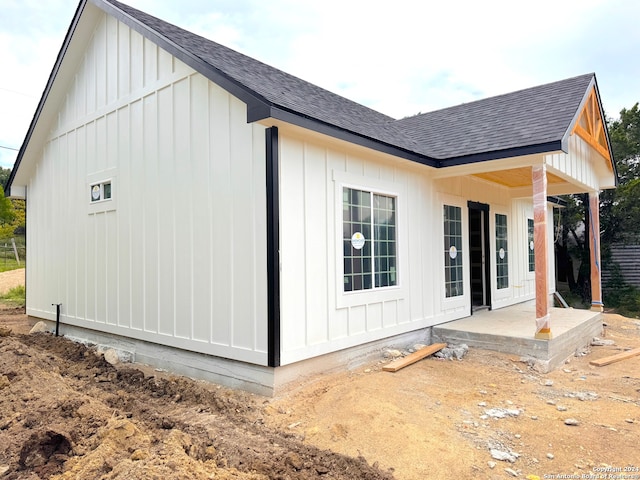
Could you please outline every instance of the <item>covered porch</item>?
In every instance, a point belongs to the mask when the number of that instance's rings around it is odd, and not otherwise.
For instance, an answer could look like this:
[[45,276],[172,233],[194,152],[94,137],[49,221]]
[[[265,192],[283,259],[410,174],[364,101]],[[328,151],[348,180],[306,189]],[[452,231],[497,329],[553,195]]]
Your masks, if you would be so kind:
[[502,352],[535,359],[536,367],[539,371],[547,372],[560,366],[577,351],[588,345],[593,338],[602,335],[602,315],[599,311],[551,307],[550,315],[553,319],[553,337],[548,339],[541,339],[536,337],[536,304],[535,300],[492,311],[486,310],[480,311],[469,317],[434,326],[432,332],[432,341],[456,344],[464,343],[472,347]]
[[[522,252],[522,225],[513,226],[523,214],[519,211],[506,212],[505,223],[513,223],[499,239],[497,231],[485,234],[481,262],[475,261],[484,269],[483,288],[492,295],[482,303],[471,303],[471,311],[476,307],[488,308],[469,317],[434,327],[434,338],[477,346],[536,358],[554,368],[579,348],[588,344],[591,338],[601,333],[601,313],[603,309],[600,248],[600,191],[617,187],[617,176],[596,83],[594,77],[586,89],[575,91],[581,98],[579,109],[571,111],[572,117],[568,127],[563,121],[556,134],[561,139],[554,143],[518,148],[518,155],[498,160],[452,164],[433,175],[436,180],[444,182],[456,176],[469,176],[506,190],[506,198],[527,205],[526,217],[527,241],[526,251]],[[555,308],[551,299],[556,287],[554,248],[556,234],[549,205],[559,203],[557,196],[580,193],[585,206],[585,240],[590,256],[591,311]],[[523,273],[522,262],[528,255],[528,262]],[[543,111],[554,112],[553,106],[547,105]],[[533,126],[537,120],[534,114],[529,120]],[[524,294],[516,294],[517,289],[524,289]],[[492,263],[487,266],[487,259],[494,259]],[[503,270],[497,266],[499,257]],[[553,125],[554,116],[547,119]],[[506,297],[508,302],[498,303]],[[534,290],[529,289],[533,280]],[[554,115],[565,115],[559,111]]]

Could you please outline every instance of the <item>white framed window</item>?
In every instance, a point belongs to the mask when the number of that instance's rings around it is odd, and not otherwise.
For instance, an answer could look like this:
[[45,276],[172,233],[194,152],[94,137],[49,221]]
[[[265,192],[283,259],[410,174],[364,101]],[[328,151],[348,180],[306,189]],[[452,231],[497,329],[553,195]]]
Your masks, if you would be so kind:
[[106,180],[106,181],[90,185],[90,203],[98,202],[102,201],[111,200],[112,196],[112,184],[111,180]]
[[397,285],[397,246],[396,197],[344,186],[343,191],[343,253],[344,291],[349,292],[387,287]]
[[93,214],[102,213],[116,210],[118,201],[117,196],[117,177],[116,167],[87,175],[85,186],[85,193],[87,200],[87,214]]
[[332,174],[333,180],[334,200],[331,205],[335,212],[335,269],[336,307],[341,308],[406,298],[407,293],[406,271],[408,273],[407,255],[408,245],[405,203],[406,195],[404,185],[390,181],[334,170]]
[[509,252],[508,243],[508,234],[507,215],[496,213],[495,216],[495,238],[496,272],[496,286],[497,290],[509,288],[509,260],[508,256]]
[[528,272],[535,272],[535,261],[534,238],[534,220],[530,218],[527,218],[527,235],[528,243],[527,247],[528,255]]
[[462,227],[462,208],[458,206],[445,204],[443,207],[444,249],[445,298],[463,296],[464,294],[463,244]]

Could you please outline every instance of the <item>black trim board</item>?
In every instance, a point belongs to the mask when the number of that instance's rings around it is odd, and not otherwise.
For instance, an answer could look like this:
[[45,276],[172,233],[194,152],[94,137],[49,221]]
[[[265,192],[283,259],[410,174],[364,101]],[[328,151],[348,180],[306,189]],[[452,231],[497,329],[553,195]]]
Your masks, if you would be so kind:
[[268,367],[279,367],[281,360],[280,327],[280,283],[279,230],[279,183],[278,128],[274,126],[266,129],[266,169],[267,247],[267,284],[268,306]]
[[488,212],[490,211],[490,205],[488,204],[483,203],[469,200],[467,203],[467,207],[470,209],[473,209]]
[[503,150],[483,152],[470,155],[440,160],[437,166],[438,168],[477,163],[486,161],[502,159],[534,154],[547,153],[557,151],[564,151],[561,139],[541,144],[518,147]]
[[344,141],[398,157],[417,163],[433,167],[438,167],[438,162],[436,159],[391,145],[351,131],[281,108],[274,106],[270,110],[268,116],[264,114],[260,117],[254,115],[249,118],[249,122],[262,120],[268,118],[272,118],[339,139]]

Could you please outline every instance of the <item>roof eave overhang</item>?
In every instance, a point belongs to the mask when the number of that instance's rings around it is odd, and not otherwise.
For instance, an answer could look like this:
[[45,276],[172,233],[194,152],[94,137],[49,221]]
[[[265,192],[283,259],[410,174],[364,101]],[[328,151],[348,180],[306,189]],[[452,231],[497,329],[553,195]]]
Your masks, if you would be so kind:
[[248,122],[254,122],[261,121],[271,118],[338,139],[367,148],[391,155],[417,163],[432,167],[437,167],[438,161],[434,158],[416,153],[352,131],[311,117],[276,106],[272,106],[267,109],[262,109],[255,105],[248,107]]
[[440,168],[464,165],[508,158],[539,154],[543,154],[560,151],[567,152],[566,147],[561,139],[548,142],[518,147],[495,151],[481,152],[475,154],[444,159],[439,161],[437,167]]

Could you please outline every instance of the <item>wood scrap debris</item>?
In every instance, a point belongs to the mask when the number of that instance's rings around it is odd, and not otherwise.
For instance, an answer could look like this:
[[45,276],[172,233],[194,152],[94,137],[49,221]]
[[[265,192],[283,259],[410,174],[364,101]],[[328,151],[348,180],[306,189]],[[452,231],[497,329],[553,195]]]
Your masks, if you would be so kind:
[[425,347],[405,357],[396,360],[383,367],[383,371],[395,372],[424,358],[446,347],[447,343],[437,343]]
[[636,348],[631,350],[610,356],[602,358],[597,360],[593,360],[589,362],[591,365],[598,366],[603,366],[630,358],[635,356],[640,355],[640,348]]

